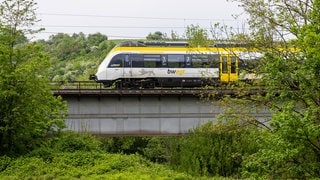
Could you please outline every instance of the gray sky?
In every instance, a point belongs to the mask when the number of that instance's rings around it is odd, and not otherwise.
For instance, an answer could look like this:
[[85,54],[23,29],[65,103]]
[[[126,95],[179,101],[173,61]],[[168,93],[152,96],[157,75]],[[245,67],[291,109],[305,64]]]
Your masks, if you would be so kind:
[[224,0],[114,0],[110,1],[96,0],[56,0],[52,1],[46,0],[35,0],[38,4],[38,18],[41,19],[37,27],[44,27],[46,30],[37,36],[37,38],[47,38],[52,34],[60,32],[73,34],[81,32],[88,34],[99,32],[106,35],[111,39],[122,38],[144,38],[150,33],[159,31],[170,35],[172,30],[181,36],[185,33],[185,28],[191,24],[198,25],[202,28],[207,28],[216,23],[225,24],[236,28],[243,25],[244,20],[243,16],[235,20],[232,15],[237,15],[242,13],[242,9],[238,7],[238,4]]

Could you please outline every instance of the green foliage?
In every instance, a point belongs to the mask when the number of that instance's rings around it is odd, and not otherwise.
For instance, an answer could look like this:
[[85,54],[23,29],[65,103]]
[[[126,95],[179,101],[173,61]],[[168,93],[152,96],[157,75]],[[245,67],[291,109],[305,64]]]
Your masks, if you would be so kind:
[[153,41],[157,41],[164,40],[165,39],[164,35],[165,36],[162,32],[158,31],[154,32],[152,35],[150,32],[146,38],[148,40]]
[[47,137],[46,141],[42,143],[40,147],[28,153],[28,157],[37,157],[41,158],[46,162],[52,162],[53,159],[56,153],[62,153],[66,152],[68,153],[80,151],[83,152],[102,152],[101,145],[102,145],[100,141],[95,137],[89,134],[75,133],[77,132],[68,131],[64,131],[52,137]]
[[185,171],[193,175],[207,175],[214,176],[235,177],[239,178],[242,167],[243,158],[256,152],[259,146],[256,140],[260,135],[261,132],[256,129],[255,126],[242,126],[236,121],[230,121],[226,123],[218,122],[217,124],[213,124],[210,122],[197,128],[188,136],[177,139],[175,146],[172,150],[172,164],[176,169]]
[[102,143],[101,147],[104,151],[112,153],[135,154],[139,154],[143,156],[153,162],[157,162],[161,163],[168,162],[170,158],[169,152],[172,138],[168,137],[109,137],[105,138],[99,138]]
[[188,26],[186,32],[186,38],[188,39],[188,43],[190,47],[210,47],[208,46],[212,44],[212,42],[209,38],[209,36],[207,30],[203,29],[198,26],[190,25],[192,26]]
[[[138,155],[128,155],[130,156],[103,153],[102,151],[104,147],[98,139],[88,134],[82,134],[66,131],[68,132],[63,132],[57,136],[53,136],[49,138],[43,143],[41,147],[34,150],[27,155],[15,159],[4,156],[0,158],[1,166],[0,176],[9,177],[7,176],[15,175],[10,178],[29,178],[33,177],[54,178],[106,178],[130,177],[130,179],[140,178],[144,179],[169,177],[181,177],[185,178],[189,176],[179,173],[175,173],[161,166],[152,164]],[[127,153],[132,152],[141,146],[136,144],[136,147],[132,146],[135,141],[139,142],[141,138],[136,139],[130,138],[121,138],[122,145],[118,147],[127,150]],[[108,140],[112,140],[114,138],[108,138]]]
[[80,134],[72,132],[65,132],[56,138],[59,138],[59,142],[58,140],[54,145],[55,149],[60,152],[65,152],[84,151],[100,151],[101,147],[101,142],[96,138],[91,135],[87,134]]
[[125,179],[192,179],[190,175],[175,172],[161,165],[153,164],[144,159],[138,155],[129,155],[109,154],[98,152],[91,152],[75,151],[77,152],[54,153],[53,156],[52,161],[49,162],[37,157],[22,157],[12,160],[4,170],[0,172],[0,178],[21,179],[39,178],[50,179],[79,179],[77,178],[86,179]]
[[5,155],[4,156],[0,156],[0,171],[2,171],[6,169],[10,164],[12,159],[9,157]]
[[[244,177],[261,177],[269,179],[296,179],[320,178],[320,133],[319,129],[320,111],[320,50],[318,44],[320,39],[319,32],[319,15],[320,4],[319,0],[311,1],[292,1],[288,2],[274,0],[270,1],[257,0],[257,1],[239,0],[245,10],[251,17],[249,22],[252,29],[252,36],[258,48],[264,47],[265,54],[263,63],[260,70],[263,74],[261,81],[267,91],[267,95],[260,97],[250,97],[256,102],[265,105],[274,112],[270,126],[271,131],[266,135],[262,142],[265,144],[259,151],[246,159],[244,163]],[[290,34],[290,41],[286,34]]]
[[147,144],[142,150],[142,155],[153,162],[162,163],[170,163],[171,159],[171,154],[170,154],[173,143],[176,138],[172,137],[152,137],[148,139],[148,143]]
[[65,126],[64,121],[66,106],[60,97],[54,97],[48,85],[47,75],[48,61],[48,56],[42,52],[41,47],[33,43],[18,44],[24,36],[24,29],[18,29],[21,27],[31,25],[35,22],[34,12],[29,12],[34,10],[33,1],[28,1],[16,0],[14,1],[6,1],[0,4],[1,11],[0,26],[0,37],[1,41],[0,50],[0,134],[0,154],[4,154],[25,153],[29,150],[37,147],[46,136],[50,133],[54,133]]
[[100,138],[100,139],[102,143],[102,147],[106,152],[115,153],[133,154],[137,153],[142,154],[142,149],[145,148],[148,142],[148,138],[140,137],[108,137],[106,138]]
[[115,45],[112,41],[108,41],[107,36],[97,33],[86,36],[82,33],[75,33],[71,36],[67,34],[61,33],[57,33],[59,34],[51,36],[47,41],[42,40],[37,42],[43,46],[45,51],[50,55],[51,59],[52,66],[49,71],[49,76],[50,80],[55,81],[67,81],[88,80],[89,75],[95,73],[98,66],[107,54]]

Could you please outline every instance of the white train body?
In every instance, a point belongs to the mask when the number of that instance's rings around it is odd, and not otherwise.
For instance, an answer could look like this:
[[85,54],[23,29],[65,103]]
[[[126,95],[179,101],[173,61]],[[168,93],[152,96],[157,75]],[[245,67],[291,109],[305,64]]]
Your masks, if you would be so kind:
[[[239,69],[238,66],[238,57],[228,50],[220,48],[199,48],[193,49],[182,46],[145,46],[137,44],[123,45],[123,44],[114,48],[101,63],[96,74],[91,76],[91,79],[95,79],[97,82],[101,82],[106,86],[110,86],[117,82],[123,86],[129,87],[134,86],[199,86],[209,82],[233,81],[238,80]],[[237,49],[232,49],[233,51]]]

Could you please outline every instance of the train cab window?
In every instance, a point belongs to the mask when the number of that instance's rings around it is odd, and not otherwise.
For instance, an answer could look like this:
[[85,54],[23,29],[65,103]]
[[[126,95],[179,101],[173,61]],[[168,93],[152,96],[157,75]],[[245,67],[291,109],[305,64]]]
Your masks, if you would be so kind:
[[131,61],[128,54],[126,56],[125,54],[124,61],[124,67],[131,67],[132,63],[131,65]]
[[168,55],[168,67],[171,68],[180,68],[185,67],[185,62],[184,55]]
[[111,60],[108,67],[113,68],[123,67],[123,63],[124,61],[125,55],[121,54],[117,54],[119,55],[114,56]]
[[146,68],[150,68],[161,67],[161,63],[162,65],[160,55],[156,55],[152,54],[150,55],[144,55],[143,60],[145,69]]

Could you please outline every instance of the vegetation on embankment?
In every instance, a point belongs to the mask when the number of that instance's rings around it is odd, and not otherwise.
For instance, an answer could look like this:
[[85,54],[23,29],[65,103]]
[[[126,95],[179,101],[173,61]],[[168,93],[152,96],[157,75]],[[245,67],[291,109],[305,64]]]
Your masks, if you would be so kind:
[[219,179],[228,178],[237,178],[241,177],[242,167],[242,163],[247,156],[256,152],[259,146],[253,139],[260,135],[260,131],[255,131],[253,126],[244,126],[239,129],[237,123],[231,122],[226,124],[220,124],[214,125],[210,123],[204,125],[192,131],[189,136],[173,137],[95,137],[88,134],[81,134],[73,132],[62,132],[46,139],[39,147],[23,154],[8,154],[0,157],[0,178],[5,179],[28,179],[33,178],[56,179],[76,178],[89,179],[98,179],[102,178],[115,179],[121,178],[126,179],[210,179],[214,178]]
[[58,136],[52,137],[43,143],[41,147],[34,150],[21,156],[11,157],[7,155],[0,157],[0,175],[1,179],[58,179],[75,179],[79,178],[86,179],[154,179],[180,179],[178,178],[189,179],[192,177],[185,173],[179,173],[174,171],[163,165],[156,164],[149,161],[145,158],[138,154],[127,155],[123,154],[108,153],[101,148],[102,144],[98,139],[87,134],[79,134],[71,132],[64,132]]

